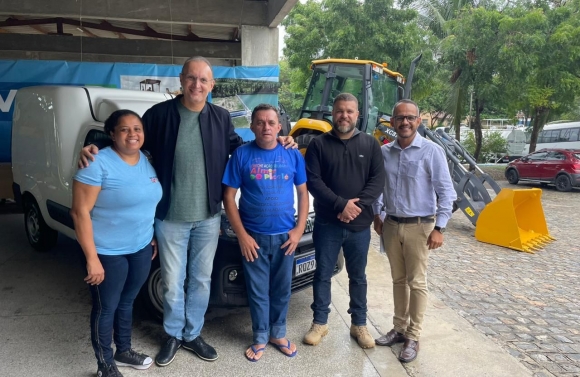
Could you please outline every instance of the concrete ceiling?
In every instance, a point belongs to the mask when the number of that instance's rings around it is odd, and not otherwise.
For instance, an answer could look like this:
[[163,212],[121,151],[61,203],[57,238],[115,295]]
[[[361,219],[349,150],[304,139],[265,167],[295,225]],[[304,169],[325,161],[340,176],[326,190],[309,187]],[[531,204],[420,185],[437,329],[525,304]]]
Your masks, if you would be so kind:
[[[6,56],[7,51],[26,53],[32,51],[62,53],[75,53],[79,43],[86,54],[138,55],[154,47],[157,56],[162,56],[170,51],[179,55],[191,56],[190,51],[197,51],[211,58],[220,59],[239,59],[242,26],[253,26],[276,28],[298,0],[95,0],[94,0],[2,0],[0,11],[0,51]],[[132,53],[136,42],[140,41],[141,47]],[[159,42],[171,41],[171,48]]]

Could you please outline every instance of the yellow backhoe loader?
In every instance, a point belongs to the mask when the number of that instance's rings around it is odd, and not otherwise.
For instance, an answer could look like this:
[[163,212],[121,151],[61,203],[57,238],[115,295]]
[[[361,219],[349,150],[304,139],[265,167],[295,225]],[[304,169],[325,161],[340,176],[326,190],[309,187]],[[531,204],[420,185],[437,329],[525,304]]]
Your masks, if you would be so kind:
[[[313,72],[301,112],[300,118],[290,132],[303,154],[313,138],[332,129],[332,106],[335,96],[346,91],[356,96],[359,103],[359,118],[356,128],[373,136],[382,144],[390,143],[397,137],[390,121],[393,107],[399,99],[410,98],[412,80],[416,66],[421,59],[420,55],[412,61],[406,81],[402,74],[388,69],[388,64],[365,60],[335,59],[314,60],[311,66]],[[438,144],[445,150],[452,179],[458,198],[454,205],[454,210],[460,209],[476,227],[475,236],[480,241],[532,253],[545,243],[554,239],[549,235],[541,203],[541,189],[518,190],[506,189],[501,190],[498,184],[478,167],[474,159],[458,142],[442,131],[434,132],[421,125],[418,131],[422,136]],[[495,192],[496,196],[493,201],[489,191]]]

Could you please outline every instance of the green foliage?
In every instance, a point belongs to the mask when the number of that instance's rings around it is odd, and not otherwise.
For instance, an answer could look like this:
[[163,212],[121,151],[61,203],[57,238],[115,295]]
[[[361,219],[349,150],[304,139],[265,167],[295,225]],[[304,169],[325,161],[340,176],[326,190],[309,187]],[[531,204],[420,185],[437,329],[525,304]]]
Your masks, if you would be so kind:
[[571,107],[570,110],[566,112],[561,115],[561,119],[580,121],[580,96],[577,96],[574,103]]
[[580,65],[577,61],[580,57],[580,0],[574,0],[555,4],[542,2],[517,8],[510,9],[500,27],[500,37],[503,41],[503,45],[498,54],[499,72],[506,94],[511,96],[514,104],[527,111],[534,119],[531,140],[530,151],[534,151],[538,133],[547,120],[556,118],[563,113],[568,112],[577,106],[574,102],[580,92]]
[[442,69],[438,69],[438,71],[435,71],[429,81],[430,85],[422,90],[414,92],[414,97],[418,104],[421,113],[428,113],[431,117],[431,122],[428,126],[431,128],[435,126],[443,120],[451,120],[450,113],[448,112],[449,92],[449,86],[447,78],[448,73]]
[[[503,15],[495,10],[481,7],[477,8],[466,8],[459,12],[456,18],[448,22],[448,36],[441,42],[442,62],[452,69],[451,82],[454,96],[451,102],[458,105],[454,110],[456,117],[460,113],[462,101],[466,101],[468,94],[472,96],[474,116],[472,123],[475,133],[476,146],[473,155],[478,160],[482,149],[481,114],[486,108],[487,104],[498,100],[502,94],[494,79],[497,74],[497,51],[502,43],[498,38],[498,28]],[[471,93],[466,92],[468,87]]]
[[[508,147],[508,143],[506,139],[502,137],[501,132],[488,132],[484,133],[483,132],[480,156],[477,160],[479,162],[484,162],[492,160],[503,154],[507,153]],[[461,142],[471,155],[474,155],[476,148],[475,134],[473,132],[469,132],[465,140]]]
[[[423,57],[413,81],[413,96],[422,110],[435,114],[444,114],[458,124],[464,119],[472,99],[476,140],[482,142],[480,121],[483,117],[512,118],[520,110],[533,120],[532,142],[546,121],[560,118],[579,119],[580,69],[580,0],[542,0],[509,2],[461,0],[400,0],[395,7],[394,0],[308,0],[298,2],[283,23],[287,31],[285,54],[290,72],[283,96],[284,104],[301,100],[311,74],[309,67],[312,60],[326,58],[366,59],[389,63],[389,68],[405,74],[411,60],[422,51]],[[299,105],[286,105],[295,109]]]
[[387,62],[390,69],[407,74],[403,70],[408,68],[411,60],[422,51],[425,53],[420,68],[434,66],[432,59],[433,53],[428,47],[429,35],[418,28],[414,20],[417,14],[414,10],[394,8],[392,0],[325,0],[319,1],[309,0],[304,3],[298,1],[283,23],[286,29],[286,33],[284,54],[290,67],[298,69],[300,73],[295,76],[296,84],[305,86],[311,73],[309,68],[312,60],[329,58],[360,59],[377,61],[379,63]]
[[302,86],[296,84],[301,78],[301,74],[298,69],[294,69],[290,68],[287,60],[283,59],[279,62],[280,68],[280,87],[278,93],[278,98],[279,102],[286,110],[290,117],[291,121],[296,122],[299,118],[301,109],[306,93],[306,86],[302,85]]

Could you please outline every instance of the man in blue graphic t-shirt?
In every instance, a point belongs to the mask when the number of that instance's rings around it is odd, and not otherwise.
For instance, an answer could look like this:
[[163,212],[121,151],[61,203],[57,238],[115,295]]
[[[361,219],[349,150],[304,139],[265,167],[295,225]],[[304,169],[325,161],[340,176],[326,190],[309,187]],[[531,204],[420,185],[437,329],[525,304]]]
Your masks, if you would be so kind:
[[[276,137],[281,128],[276,108],[267,104],[260,104],[252,111],[251,128],[255,135],[255,140],[236,149],[226,167],[223,182],[226,187],[224,193],[224,206],[231,225],[237,236],[241,248],[252,322],[253,342],[245,354],[249,361],[255,362],[261,358],[268,342],[277,348],[288,357],[294,357],[297,353],[295,344],[286,338],[286,318],[291,292],[292,269],[294,259],[293,254],[301,238],[305,228],[309,205],[306,184],[306,175],[304,159],[297,149],[285,149],[277,142]],[[295,220],[294,197],[294,186],[296,187],[298,202],[298,221]],[[238,188],[241,190],[238,209],[235,199]]]

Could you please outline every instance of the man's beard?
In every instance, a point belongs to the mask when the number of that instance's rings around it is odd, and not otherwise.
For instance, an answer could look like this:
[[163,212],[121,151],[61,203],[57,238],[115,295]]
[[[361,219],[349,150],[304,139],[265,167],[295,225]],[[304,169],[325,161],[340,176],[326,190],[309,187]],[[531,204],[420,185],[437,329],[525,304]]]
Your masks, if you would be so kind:
[[340,126],[336,123],[334,123],[333,126],[334,129],[338,132],[342,134],[347,134],[351,132],[355,127],[355,124],[349,124],[345,126]]

